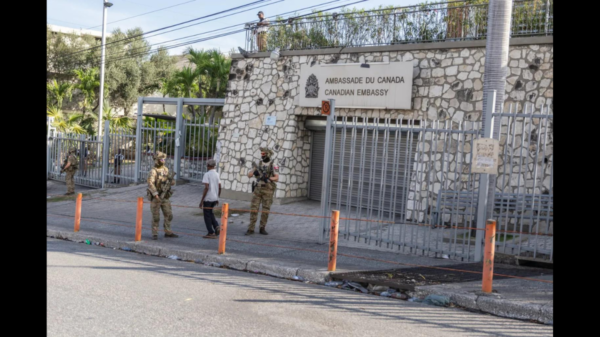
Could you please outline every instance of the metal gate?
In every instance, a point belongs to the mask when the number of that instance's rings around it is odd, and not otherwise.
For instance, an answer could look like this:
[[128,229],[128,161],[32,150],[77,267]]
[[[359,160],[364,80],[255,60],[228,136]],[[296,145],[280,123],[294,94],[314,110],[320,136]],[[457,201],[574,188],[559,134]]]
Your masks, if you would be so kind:
[[[474,140],[480,138],[481,122],[423,121],[411,120],[369,119],[346,117],[337,118],[328,116],[321,188],[312,180],[319,172],[311,172],[311,198],[320,197],[323,215],[329,216],[332,209],[338,209],[345,220],[341,222],[339,230],[340,238],[410,253],[445,257],[465,261],[477,261],[483,243],[476,240],[477,216],[479,206],[479,174],[471,173],[472,145]],[[494,199],[494,216],[498,224],[497,250],[508,254],[552,260],[553,201],[552,192],[553,167],[552,160],[552,114],[533,114],[533,107],[529,106],[523,114],[511,113],[517,107],[513,106],[508,113],[493,114],[496,123],[501,123],[499,169]],[[321,228],[321,242],[329,235],[329,222],[324,219]],[[311,155],[318,161],[318,150]],[[315,132],[312,139],[318,138],[322,136]]]
[[78,169],[74,177],[75,184],[96,188],[102,188],[103,172],[103,161],[104,157],[103,150],[103,140],[98,140],[96,136],[91,136],[54,132],[49,136],[48,143],[48,179],[65,181],[66,173],[60,173],[64,160],[67,158],[69,149],[74,146],[77,150],[76,154],[79,159]]
[[[159,151],[167,155],[165,166],[178,174],[175,178],[201,181],[206,169],[206,160],[213,159],[219,162],[219,145],[217,141],[220,116],[220,108],[224,103],[224,99],[158,98],[141,96],[138,100],[138,110],[136,130],[116,128],[111,131],[108,120],[105,124],[103,137],[58,133],[52,125],[53,119],[47,116],[47,179],[65,181],[65,174],[60,175],[61,166],[71,146],[77,147],[80,164],[75,179],[75,184],[96,188],[121,186],[133,183],[143,183],[154,164],[154,155]],[[177,116],[143,114],[143,104],[177,105]],[[183,105],[201,107],[201,113],[186,117],[183,113]],[[209,106],[208,114],[204,113],[204,106]]]
[[[470,143],[477,135],[480,123],[464,122],[455,127],[451,123],[404,120],[377,119],[356,121],[361,118],[344,117],[332,124],[332,137],[333,150],[329,157],[329,172],[323,175],[324,179],[322,206],[326,215],[333,209],[339,209],[342,217],[350,219],[342,222],[338,231],[342,238],[402,251],[434,256],[446,254],[465,260],[472,259],[474,248],[468,239],[472,233],[462,228],[474,225],[473,218],[466,215],[454,219],[454,223],[449,226],[437,226],[435,210],[437,193],[443,189],[461,190],[477,199],[477,175],[470,173]],[[328,236],[329,228],[325,222],[322,227],[324,237]]]
[[[136,158],[135,181],[142,182],[146,180],[149,172],[154,165],[153,155],[158,151],[165,153],[167,157],[165,164],[170,170],[176,173],[176,179],[183,179],[197,181],[201,181],[206,170],[206,161],[213,158],[219,163],[219,147],[217,142],[219,123],[219,107],[224,106],[224,99],[204,98],[170,98],[138,97],[138,118],[136,140]],[[176,116],[144,114],[143,104],[176,105]],[[199,112],[194,108],[188,113],[184,115],[184,106],[193,107],[200,106]],[[210,107],[205,112],[206,105]]]
[[519,256],[522,259],[534,259],[549,262],[553,261],[553,119],[553,115],[549,107],[542,107],[540,112],[536,112],[532,105],[526,105],[522,109],[517,105],[512,105],[506,113],[493,114],[494,123],[500,123],[500,166],[498,171],[494,207],[494,214],[500,234],[496,237],[496,252]]
[[150,171],[154,166],[154,155],[159,151],[166,154],[165,166],[172,172],[174,168],[176,152],[175,136],[176,128],[176,121],[175,117],[167,116],[153,116],[151,117],[141,116],[142,122],[137,125],[141,125],[138,135],[142,150],[140,154],[137,158],[140,158],[138,165],[139,166],[138,181],[145,181]]
[[136,134],[129,129],[121,128],[116,128],[112,130],[105,128],[105,135],[108,135],[108,163],[105,186],[112,187],[128,185],[135,182],[135,168],[136,158],[135,154]]
[[210,159],[218,160],[217,151],[218,131],[221,118],[217,116],[218,111],[216,106],[208,106],[205,112],[205,106],[200,106],[201,110],[199,114],[183,120],[183,151],[181,161],[181,177],[188,180],[197,181],[201,182],[204,174],[207,172],[207,161]]

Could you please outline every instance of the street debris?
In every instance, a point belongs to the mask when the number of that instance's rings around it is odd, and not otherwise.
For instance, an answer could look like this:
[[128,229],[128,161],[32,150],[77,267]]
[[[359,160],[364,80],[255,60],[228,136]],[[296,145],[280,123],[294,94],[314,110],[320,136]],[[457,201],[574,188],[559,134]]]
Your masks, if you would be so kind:
[[363,287],[358,283],[354,282],[350,282],[346,281],[346,283],[341,287],[343,288],[346,286],[360,291],[363,293],[368,293],[369,291]]
[[176,260],[178,259],[178,256],[174,255],[169,255],[171,256],[168,256],[169,259]]
[[334,287],[340,286],[344,284],[344,282],[338,281],[329,281],[331,282],[327,282],[323,285],[327,286]]
[[434,305],[439,306],[447,306],[450,302],[450,301],[449,297],[440,295],[431,294],[426,297],[425,298],[422,302],[426,304]]

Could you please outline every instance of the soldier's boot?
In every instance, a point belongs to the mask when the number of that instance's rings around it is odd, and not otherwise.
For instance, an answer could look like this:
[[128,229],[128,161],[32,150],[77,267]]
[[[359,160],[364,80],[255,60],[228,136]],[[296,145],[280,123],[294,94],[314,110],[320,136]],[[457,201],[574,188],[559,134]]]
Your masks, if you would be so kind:
[[244,235],[248,236],[249,235],[253,235],[255,233],[254,230],[250,231],[252,230],[247,230],[247,231]]
[[268,234],[265,229],[266,228],[260,228],[260,234],[267,235],[268,235]]
[[73,192],[68,192],[63,195],[72,195],[75,193]]
[[175,238],[180,237],[177,234],[173,233],[165,233],[165,237]]
[[155,235],[152,235],[152,240],[157,240],[158,239],[158,235],[157,234],[153,234]]

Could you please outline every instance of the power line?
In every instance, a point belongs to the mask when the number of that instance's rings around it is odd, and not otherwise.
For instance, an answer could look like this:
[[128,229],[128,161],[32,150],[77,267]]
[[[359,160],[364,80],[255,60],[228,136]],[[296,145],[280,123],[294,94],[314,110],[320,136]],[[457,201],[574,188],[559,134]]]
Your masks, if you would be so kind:
[[[238,14],[249,11],[250,10],[258,8],[263,8],[281,2],[286,1],[284,0],[276,0],[278,1],[272,3],[251,8],[238,12],[229,14],[221,17],[208,20],[197,23],[192,24],[187,26],[181,27],[164,32],[158,33],[154,35],[148,36],[146,36],[146,38],[150,38],[156,36],[172,32],[178,30],[184,29],[189,27],[202,24],[208,22],[214,21],[219,19],[224,18]],[[236,25],[230,26],[228,27],[233,27],[238,25],[237,23]],[[339,0],[334,0],[337,1],[341,1]]]
[[[149,45],[128,50],[119,56],[106,61],[108,63],[114,62],[130,58],[134,58],[155,53],[161,50],[167,50],[176,48],[221,37],[232,35],[245,31],[246,29],[242,29],[236,30],[202,38],[184,42],[182,42],[168,46],[163,45],[165,42],[160,43],[161,46],[152,50],[145,51],[128,55],[126,53],[138,50],[146,49],[150,47],[158,45],[159,44]],[[206,32],[201,33],[166,41],[166,42],[170,42],[196,36],[224,30],[230,28],[235,27],[240,25],[234,25],[225,27]],[[329,8],[321,10],[322,11],[313,12],[295,17],[302,17],[307,15],[316,14],[338,8],[347,6],[358,3],[369,1],[370,0],[361,0],[347,4]],[[322,6],[329,3],[340,1],[338,0],[328,2],[288,12],[277,14],[275,16],[283,15],[288,13],[295,12]],[[99,59],[98,55],[96,58]]]
[[[127,20],[133,18],[149,14],[153,13],[167,9],[185,4],[196,1],[197,0],[191,0],[186,2],[185,2],[166,7],[152,11],[133,16],[118,20],[107,23],[107,25],[110,24]],[[86,28],[86,29],[97,28],[95,27],[100,27],[103,25],[96,25],[98,26],[94,26]]]
[[[202,22],[178,28],[164,32],[148,36],[146,38],[152,37],[178,30],[192,26],[212,21],[248,11],[252,9],[259,8],[254,6],[253,8],[247,9],[236,13],[232,13],[221,17],[203,21]],[[281,15],[302,10],[313,8],[320,7],[326,4],[341,1],[339,0],[336,0],[308,7],[307,7],[293,11],[277,14],[275,15]],[[196,34],[195,35],[201,35],[221,30],[238,26],[237,24],[231,26],[225,27],[211,31],[202,33]],[[115,41],[110,42],[105,44],[107,45],[127,40],[128,38]],[[268,4],[261,6],[264,7],[269,6],[286,0],[280,0],[273,3]],[[77,51],[70,54],[59,57],[62,58],[70,57],[78,52]],[[151,32],[147,32],[139,35],[145,35]],[[81,51],[89,50],[94,48],[89,48]],[[138,49],[142,49],[146,47],[136,48]],[[251,21],[252,22],[259,21],[257,20]],[[190,35],[189,37],[194,36],[194,35]],[[160,44],[165,43],[164,41]],[[134,38],[134,36],[130,38]],[[345,1],[351,1],[347,0]]]
[[[161,50],[167,50],[184,46],[200,42],[211,40],[217,38],[231,35],[239,33],[244,31],[247,29],[243,29],[237,30],[224,33],[195,40],[183,42],[169,46],[162,45],[156,49],[131,55],[124,55],[115,59],[112,59],[108,62],[114,62],[130,58],[134,58],[140,56],[148,55],[157,52]],[[361,0],[346,5],[329,8],[318,12],[313,13],[309,13],[305,15],[297,16],[299,17],[339,8],[358,3],[368,1],[370,0]],[[211,31],[198,34],[190,35],[194,36],[206,34],[212,32],[223,30],[228,28],[237,26],[238,25],[233,26],[225,27]],[[132,50],[146,49],[149,46],[143,46]],[[178,40],[183,38],[166,41],[168,42]]]
[[[206,32],[195,34],[192,35],[158,43],[150,46],[160,45],[161,47],[145,52],[135,54],[131,55],[124,55],[128,52],[131,52],[131,50],[126,51],[121,55],[123,56],[116,59],[111,59],[112,62],[129,58],[140,56],[154,52],[156,52],[161,49],[166,49],[166,50],[175,48],[212,39],[211,37],[179,43],[175,45],[165,47],[163,44],[166,42],[169,42],[200,35],[202,35],[227,29],[240,26],[238,24],[230,26],[221,28]],[[325,4],[316,5],[292,11],[278,14],[276,16],[292,12],[296,12],[317,7],[323,6]],[[217,35],[216,37],[221,37],[231,35],[235,33],[239,33],[245,31],[245,27],[244,29],[236,30],[232,32],[225,33]],[[136,50],[145,49],[149,47],[149,46],[145,46],[132,49]],[[328,2],[328,3],[340,1],[341,0],[336,0]],[[330,10],[331,9],[325,9],[319,12]],[[355,3],[366,1],[369,0],[362,0]],[[345,6],[353,4],[354,3],[349,3]]]
[[[261,3],[267,1],[272,1],[270,0],[257,0],[246,4],[218,12],[194,19],[167,26],[153,30],[140,34],[125,38],[120,40],[112,41],[109,43],[105,43],[105,46],[111,44],[128,40],[141,36],[151,33],[163,30],[185,24],[191,22],[210,17],[227,12],[241,8],[247,7],[253,5],[257,3]],[[101,45],[92,47],[80,50],[64,56],[62,57],[66,57],[86,51],[100,48],[103,46]]]

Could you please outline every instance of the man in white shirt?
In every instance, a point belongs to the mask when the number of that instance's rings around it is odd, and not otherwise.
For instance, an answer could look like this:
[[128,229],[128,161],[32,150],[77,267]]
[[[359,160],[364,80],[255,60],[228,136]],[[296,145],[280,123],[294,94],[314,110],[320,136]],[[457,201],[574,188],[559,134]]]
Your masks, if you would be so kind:
[[208,231],[208,234],[202,237],[212,239],[216,239],[220,232],[220,227],[213,213],[213,209],[218,203],[221,191],[221,183],[219,175],[215,170],[216,164],[215,160],[211,159],[207,163],[208,172],[204,174],[202,182],[204,185],[204,190],[199,208],[203,209],[205,224]]
[[257,28],[255,32],[256,36],[257,45],[259,52],[263,52],[267,50],[267,34],[269,25],[269,21],[264,17],[264,13],[261,11],[258,12],[259,21],[257,24]]

